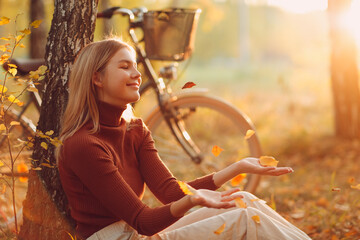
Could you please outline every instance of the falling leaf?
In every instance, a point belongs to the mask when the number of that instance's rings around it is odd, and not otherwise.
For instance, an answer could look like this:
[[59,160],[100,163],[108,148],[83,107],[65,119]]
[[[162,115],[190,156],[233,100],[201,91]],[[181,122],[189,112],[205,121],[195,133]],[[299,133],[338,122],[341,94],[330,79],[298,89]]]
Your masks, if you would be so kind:
[[180,188],[184,193],[184,194],[189,195],[193,195],[195,194],[191,191],[186,183],[181,181],[178,181],[178,186],[179,184]]
[[358,185],[351,185],[352,190],[353,189],[357,189],[360,190],[360,184],[356,184]]
[[24,44],[20,44],[19,47],[22,48],[26,48]]
[[191,88],[195,86],[196,86],[196,84],[192,82],[189,82],[185,83],[183,87],[182,88],[182,89]]
[[0,124],[0,131],[6,130],[6,126],[4,124]]
[[341,190],[341,189],[337,187],[333,187],[335,188],[332,188],[332,191],[336,192],[340,192]]
[[10,124],[12,126],[20,125],[20,122],[16,121],[11,121]]
[[255,131],[250,129],[249,130],[248,129],[244,138],[246,140],[253,136],[255,133]]
[[[23,162],[21,162],[21,163],[17,165],[17,172],[20,173],[27,173],[28,171],[29,170],[27,165]],[[19,177],[19,181],[22,182],[27,182],[28,180],[28,178],[26,177]]]
[[264,166],[269,166],[276,167],[279,161],[277,161],[274,157],[268,156],[261,156],[260,159],[260,164]]
[[43,148],[47,150],[48,148],[48,147],[47,143],[43,142],[40,143],[42,144],[40,144],[42,148]]
[[42,20],[36,20],[34,21],[29,25],[35,28],[38,28],[42,22]]
[[52,130],[48,131],[45,133],[45,134],[49,136],[53,135],[54,131]]
[[[355,178],[353,177],[349,177],[348,179],[348,183],[351,184],[353,184],[355,180]],[[1,88],[0,87],[0,89],[1,89]]]
[[212,153],[215,154],[213,155],[217,157],[224,149],[220,148],[220,147],[216,145],[212,148]]
[[218,235],[219,235],[224,231],[225,227],[225,223],[223,224],[215,231],[213,232]]
[[255,216],[252,216],[253,221],[257,222],[256,223],[260,224],[260,217],[257,215],[253,215]]
[[232,179],[231,178],[231,182],[230,182],[232,186],[238,186],[242,181],[242,180],[246,178],[246,173],[243,173],[238,175]]
[[0,25],[4,25],[9,23],[10,21],[10,19],[6,17],[1,17],[0,20]]
[[235,203],[238,208],[247,208],[247,206],[245,202],[239,197],[235,198]]

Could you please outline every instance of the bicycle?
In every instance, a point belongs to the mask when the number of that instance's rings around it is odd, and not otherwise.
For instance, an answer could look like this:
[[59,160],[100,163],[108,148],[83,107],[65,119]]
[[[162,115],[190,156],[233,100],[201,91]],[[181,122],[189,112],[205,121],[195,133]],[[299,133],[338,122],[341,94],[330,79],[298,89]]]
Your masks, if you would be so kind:
[[[170,83],[176,80],[176,67],[173,63],[181,62],[189,58],[193,49],[195,31],[200,10],[182,9],[170,9],[149,11],[145,8],[128,9],[119,7],[113,7],[97,14],[97,18],[110,18],[117,14],[128,17],[129,28],[128,32],[137,54],[138,62],[142,67],[147,80],[141,86],[139,91],[141,96],[153,89],[156,96],[157,105],[152,109],[144,119],[145,123],[151,131],[161,158],[177,178],[186,180],[218,170],[246,156],[260,157],[262,154],[259,140],[256,133],[245,141],[244,137],[248,129],[255,130],[250,118],[231,104],[217,97],[209,95],[207,91],[195,88],[187,89],[174,93]],[[260,181],[260,175],[249,174],[243,184],[244,190],[254,192]],[[172,64],[164,65],[157,74],[150,60],[171,61]],[[23,112],[14,114],[20,121],[22,127],[29,129],[29,123],[24,120]],[[213,156],[212,148],[216,145],[225,150],[217,157]],[[18,70],[23,71],[30,66],[17,62]],[[25,106],[35,102],[41,104],[41,100],[33,96]],[[134,29],[141,29],[143,33],[143,39],[139,40]],[[166,43],[171,40],[171,44]]]

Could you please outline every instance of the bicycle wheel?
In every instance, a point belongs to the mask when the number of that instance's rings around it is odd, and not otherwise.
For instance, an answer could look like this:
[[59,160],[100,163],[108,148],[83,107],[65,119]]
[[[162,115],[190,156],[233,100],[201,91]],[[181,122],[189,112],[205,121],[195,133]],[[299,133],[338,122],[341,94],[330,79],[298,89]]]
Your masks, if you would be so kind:
[[[180,118],[184,123],[187,131],[195,143],[200,149],[204,157],[202,163],[196,164],[188,157],[182,148],[175,139],[165,122],[159,107],[153,110],[145,121],[152,134],[157,149],[161,158],[170,170],[178,179],[187,181],[211,172],[217,171],[245,157],[253,156],[258,157],[262,155],[260,144],[256,133],[247,140],[243,139],[248,129],[256,130],[248,117],[243,113],[228,103],[218,98],[204,95],[200,93],[190,93],[174,97],[170,99],[171,103],[180,114]],[[255,192],[257,186],[260,180],[260,176],[255,174],[248,174],[246,178],[242,183],[243,189],[250,192]],[[217,145],[224,150],[216,158],[212,153],[212,148]]]
[[[33,128],[36,126],[31,126],[31,121],[24,117],[18,119],[18,112],[12,109],[9,109],[6,114],[6,122],[16,121],[20,123],[20,125],[15,125],[11,127],[9,136],[10,138],[10,145],[12,156],[14,163],[14,173],[18,174],[15,183],[15,202],[17,213],[17,220],[19,225],[22,220],[22,203],[26,196],[27,188],[27,179],[22,177],[18,172],[17,166],[20,164],[26,164],[30,169],[30,159],[32,151],[23,148],[23,146],[19,140],[26,141],[28,137],[33,137],[35,133]],[[13,187],[11,179],[11,171],[9,167],[11,164],[11,158],[7,136],[1,135],[0,138],[0,158],[3,164],[0,168],[0,192],[4,194],[0,194],[0,227],[3,229],[12,229],[14,226],[14,215],[12,201],[12,192],[10,186]]]

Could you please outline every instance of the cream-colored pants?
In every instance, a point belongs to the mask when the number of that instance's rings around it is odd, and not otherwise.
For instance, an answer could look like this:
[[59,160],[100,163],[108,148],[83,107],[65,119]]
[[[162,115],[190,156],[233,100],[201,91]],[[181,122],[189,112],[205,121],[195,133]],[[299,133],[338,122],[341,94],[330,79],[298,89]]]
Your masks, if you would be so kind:
[[[235,239],[258,240],[262,239],[281,240],[310,239],[306,234],[287,221],[272,209],[262,200],[255,200],[258,198],[247,192],[234,193],[244,196],[243,200],[247,206],[246,208],[217,209],[205,208],[205,207],[195,211],[185,216],[178,221],[161,232],[150,237],[139,234],[127,224],[123,221],[116,222],[98,231],[88,238],[88,240],[133,240],[137,239],[152,240],[188,240],[194,239],[198,240],[207,239],[205,240],[220,239],[228,240]],[[219,234],[213,233],[220,228],[225,223],[225,229]],[[260,220],[259,224],[251,217],[258,216]]]

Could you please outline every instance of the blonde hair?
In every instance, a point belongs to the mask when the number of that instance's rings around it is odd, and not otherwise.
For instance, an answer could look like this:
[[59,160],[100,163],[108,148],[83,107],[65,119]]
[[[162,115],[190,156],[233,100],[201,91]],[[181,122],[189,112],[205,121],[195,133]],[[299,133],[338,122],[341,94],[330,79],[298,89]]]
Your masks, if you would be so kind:
[[[100,128],[99,119],[98,98],[96,90],[92,80],[94,74],[97,72],[101,73],[106,67],[109,61],[119,49],[126,47],[135,54],[134,50],[131,46],[119,39],[108,39],[91,43],[84,47],[77,56],[71,70],[69,81],[69,96],[67,106],[63,116],[61,129],[59,139],[63,142],[70,137],[82,127],[87,121],[92,121],[94,127],[88,132],[91,134],[98,132]],[[131,107],[129,104],[126,111],[127,119],[131,118]],[[56,149],[55,155],[58,162],[60,154],[61,146]]]

